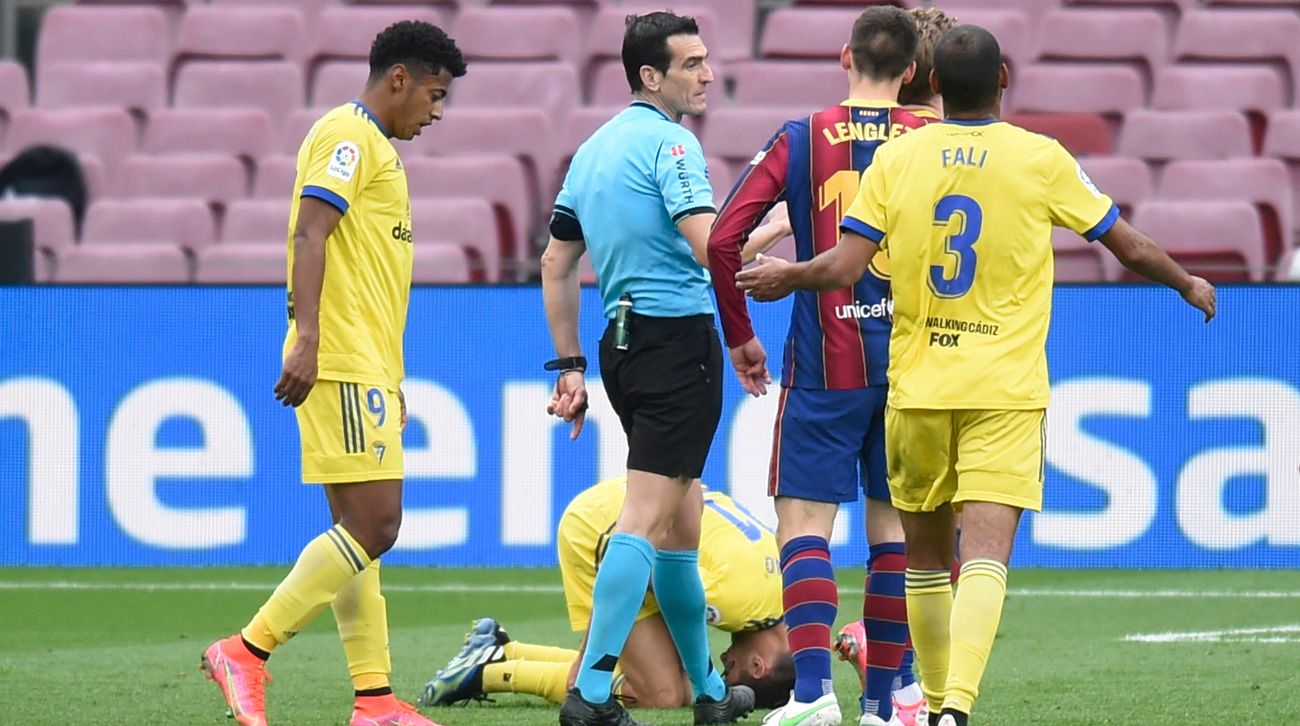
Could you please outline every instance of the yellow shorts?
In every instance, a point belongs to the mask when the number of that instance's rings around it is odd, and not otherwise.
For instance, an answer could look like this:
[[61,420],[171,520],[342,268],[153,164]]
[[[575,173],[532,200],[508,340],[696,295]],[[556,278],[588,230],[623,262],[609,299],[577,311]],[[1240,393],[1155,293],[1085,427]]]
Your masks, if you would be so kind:
[[1045,431],[1045,410],[933,410],[888,408],[885,420],[886,453],[890,491],[894,506],[904,512],[931,511],[948,501],[958,506],[965,501],[993,502],[1035,511],[1041,510],[1044,469]]
[[303,482],[331,484],[404,479],[400,400],[396,391],[364,384],[324,380],[318,380],[304,403],[295,410],[301,438]]
[[[607,529],[602,530],[579,517],[566,514],[560,521],[557,535],[558,545],[558,557],[565,597],[571,628],[576,632],[585,631],[589,626],[592,610],[594,584],[599,561],[603,556],[609,537],[613,534],[614,524],[610,523]],[[637,622],[660,611],[652,595],[648,593],[636,618]]]

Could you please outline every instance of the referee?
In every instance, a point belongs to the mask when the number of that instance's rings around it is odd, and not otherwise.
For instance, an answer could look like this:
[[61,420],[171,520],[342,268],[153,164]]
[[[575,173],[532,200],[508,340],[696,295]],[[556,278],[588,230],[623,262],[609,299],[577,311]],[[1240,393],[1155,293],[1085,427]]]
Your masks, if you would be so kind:
[[580,287],[576,266],[585,249],[590,252],[609,324],[600,342],[600,367],[607,394],[624,428],[629,443],[627,495],[593,586],[594,609],[575,682],[560,711],[561,725],[636,724],[611,695],[612,674],[650,583],[693,690],[696,723],[728,723],[753,709],[754,692],[744,685],[728,689],[712,666],[706,634],[705,597],[697,566],[703,499],[699,480],[721,413],[721,347],[714,325],[706,251],[708,233],[716,216],[703,153],[696,137],[679,123],[683,115],[702,115],[712,74],[695,20],[662,11],[628,17],[621,56],[634,101],[584,142],[574,156],[555,205],[548,246],[542,258],[542,287],[548,323],[558,356],[546,368],[560,371],[548,412],[573,423],[571,438],[579,436],[587,409],[586,362],[577,332]]

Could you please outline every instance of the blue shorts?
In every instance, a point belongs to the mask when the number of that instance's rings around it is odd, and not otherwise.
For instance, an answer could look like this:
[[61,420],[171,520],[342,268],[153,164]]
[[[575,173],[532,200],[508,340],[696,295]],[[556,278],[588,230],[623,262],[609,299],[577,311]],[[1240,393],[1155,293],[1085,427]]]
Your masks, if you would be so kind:
[[859,486],[869,499],[890,501],[885,452],[884,415],[886,405],[887,385],[855,389],[835,390],[782,388],[776,420],[769,476],[769,495],[832,503],[844,503],[858,500]]

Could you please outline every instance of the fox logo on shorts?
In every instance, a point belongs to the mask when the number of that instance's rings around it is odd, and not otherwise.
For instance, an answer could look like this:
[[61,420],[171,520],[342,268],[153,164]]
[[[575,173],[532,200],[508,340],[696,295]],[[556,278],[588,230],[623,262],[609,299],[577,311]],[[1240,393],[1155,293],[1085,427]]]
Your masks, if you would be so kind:
[[372,447],[378,462],[382,463],[386,450],[386,445],[382,442],[377,441],[372,443]]

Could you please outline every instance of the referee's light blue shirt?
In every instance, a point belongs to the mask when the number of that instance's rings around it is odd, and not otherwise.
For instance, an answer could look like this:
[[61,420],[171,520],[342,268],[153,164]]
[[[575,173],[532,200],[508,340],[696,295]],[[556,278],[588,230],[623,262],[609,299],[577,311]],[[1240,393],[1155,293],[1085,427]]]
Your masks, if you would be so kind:
[[675,225],[690,214],[715,211],[703,150],[694,134],[649,104],[635,102],[603,125],[581,145],[572,160],[555,205],[555,213],[574,217],[579,222],[603,298],[605,317],[613,318],[619,297],[630,293],[636,313],[656,317],[680,317],[714,312],[708,273],[696,260],[688,242]]

